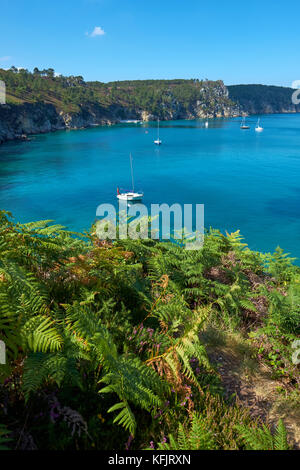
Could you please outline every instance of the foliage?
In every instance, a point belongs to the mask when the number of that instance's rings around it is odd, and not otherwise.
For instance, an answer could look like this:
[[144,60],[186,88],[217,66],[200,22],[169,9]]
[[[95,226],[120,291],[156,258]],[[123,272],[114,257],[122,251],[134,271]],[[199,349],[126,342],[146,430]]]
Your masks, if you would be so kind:
[[287,440],[287,432],[282,420],[279,420],[277,427],[275,431],[274,435],[272,435],[271,430],[265,425],[258,427],[254,429],[240,426],[238,428],[244,440],[247,450],[289,450],[289,446]]
[[115,115],[119,119],[126,118],[127,110],[144,111],[162,119],[168,119],[174,111],[177,117],[193,114],[197,102],[201,103],[201,108],[205,116],[213,115],[223,107],[227,107],[233,104],[228,97],[224,87],[223,82],[193,79],[187,80],[154,80],[120,81],[105,83],[96,81],[92,82],[85,82],[81,76],[57,76],[53,69],[43,70],[34,69],[33,74],[26,69],[17,69],[13,67],[9,70],[0,69],[0,79],[6,83],[7,99],[8,104],[33,103],[50,103],[61,110],[73,112],[78,112],[83,108],[97,108],[105,118],[106,113]]
[[[149,240],[99,240],[94,233],[75,234],[47,221],[24,224],[14,223],[10,214],[2,211],[0,217],[0,335],[7,348],[7,364],[0,369],[0,402],[4,404],[0,411],[1,422],[11,430],[13,438],[7,445],[13,448],[68,449],[123,449],[129,436],[129,445],[137,449],[144,448],[150,440],[158,443],[162,436],[172,436],[163,448],[196,448],[243,449],[247,438],[236,426],[240,425],[252,433],[264,429],[241,407],[229,405],[223,398],[218,376],[210,363],[200,334],[208,320],[214,320],[222,328],[241,329],[257,347],[258,358],[270,366],[296,390],[299,383],[298,366],[292,363],[292,342],[299,336],[299,270],[278,251],[273,255],[263,255],[250,251],[238,232],[224,235],[215,229],[207,232],[202,250],[185,250],[174,243]],[[284,442],[280,423],[278,442]],[[279,359],[271,359],[275,347]]]
[[243,110],[250,113],[261,114],[267,112],[271,112],[276,113],[276,112],[280,113],[284,110],[291,110],[295,109],[298,113],[300,110],[300,105],[293,105],[292,100],[293,89],[287,87],[271,86],[254,84],[252,85],[236,85],[228,86],[229,95],[230,99],[239,104]]
[[181,423],[178,425],[177,438],[175,438],[171,435],[169,435],[169,442],[162,442],[158,444],[158,450],[187,450],[185,449],[194,450],[211,450],[216,448],[215,439],[213,433],[207,428],[207,424],[205,420],[201,415],[197,413],[193,413],[190,419],[190,427],[187,431]]
[[[188,426],[184,426],[179,422],[176,439],[171,433],[168,437],[168,439],[164,437],[162,442],[158,443],[157,450],[213,450],[218,448],[216,436],[207,417],[195,412],[189,418]],[[289,450],[287,438],[287,432],[282,420],[279,420],[277,427],[273,435],[270,429],[265,425],[257,425],[254,427],[231,423],[231,426],[236,428],[237,432],[237,439],[244,443],[247,450]]]

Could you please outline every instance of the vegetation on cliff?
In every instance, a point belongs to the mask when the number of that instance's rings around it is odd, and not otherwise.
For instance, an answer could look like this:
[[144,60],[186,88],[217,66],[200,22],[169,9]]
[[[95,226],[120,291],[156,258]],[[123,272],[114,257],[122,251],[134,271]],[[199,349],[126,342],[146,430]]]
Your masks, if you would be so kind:
[[299,367],[296,363],[293,345],[300,333],[300,271],[279,248],[273,255],[250,251],[243,242],[238,232],[225,236],[215,229],[206,234],[204,248],[196,251],[186,250],[172,243],[147,240],[100,241],[93,231],[82,236],[67,232],[63,227],[44,221],[26,224],[13,223],[9,213],[1,212],[0,229],[0,335],[6,346],[6,365],[0,365],[0,446],[15,449],[146,449],[285,449],[293,445],[282,420],[271,427],[252,414],[252,409],[237,403],[234,396],[228,397],[207,341],[210,331],[214,329],[225,335],[237,334],[251,351],[251,360],[267,367],[287,401],[292,395],[299,405]]
[[27,70],[13,67],[8,70],[0,69],[0,79],[6,83],[6,105],[0,105],[0,143],[14,139],[24,139],[29,134],[41,133],[70,128],[74,129],[113,123],[123,119],[154,120],[158,118],[165,120],[190,119],[236,116],[245,113],[253,114],[291,112],[300,112],[300,105],[296,106],[291,102],[292,90],[288,88],[253,85],[242,85],[225,87],[222,81],[214,81],[194,79],[186,80],[177,79],[171,80],[144,80],[103,83],[99,82],[85,82],[82,76],[57,76],[53,69],[41,70],[35,68],[32,73]]
[[232,86],[227,86],[231,100],[239,104],[242,110],[250,114],[264,114],[273,113],[296,112],[300,112],[300,105],[293,104],[292,99],[292,95],[295,90],[291,88],[286,87],[259,85],[236,85]]
[[17,104],[26,103],[36,103],[40,102],[53,104],[57,109],[66,112],[79,112],[82,108],[91,105],[101,106],[107,112],[120,118],[125,117],[129,110],[136,114],[143,111],[162,119],[166,119],[182,117],[196,117],[201,114],[205,115],[229,114],[233,104],[228,98],[226,89],[221,81],[201,81],[197,79],[185,80],[146,80],[103,83],[99,82],[85,82],[81,76],[56,76],[53,69],[40,71],[36,68],[33,73],[23,69],[19,70],[13,67],[9,70],[0,69],[0,79],[6,83],[7,91],[7,103]]

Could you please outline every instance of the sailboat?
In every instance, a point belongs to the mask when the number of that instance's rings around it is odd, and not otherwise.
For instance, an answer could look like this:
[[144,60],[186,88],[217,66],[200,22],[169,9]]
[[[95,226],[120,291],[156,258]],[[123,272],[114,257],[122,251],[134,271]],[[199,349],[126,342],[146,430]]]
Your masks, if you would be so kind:
[[246,125],[245,118],[246,117],[243,117],[242,122],[240,128],[241,129],[245,130],[246,129],[250,129],[250,126]]
[[205,128],[208,128],[209,126],[209,124],[207,120],[205,123]]
[[135,201],[142,200],[144,194],[141,192],[135,192],[134,188],[134,184],[133,169],[132,156],[130,152],[130,163],[131,171],[132,187],[132,191],[127,191],[120,193],[119,188],[117,188],[117,198],[121,200],[130,201]]
[[263,131],[263,127],[260,126],[260,119],[258,119],[257,124],[255,128],[256,133],[257,132],[261,132]]
[[161,145],[162,143],[162,142],[159,137],[159,118],[158,120],[158,126],[157,131],[158,133],[156,141],[155,139],[154,142],[156,145]]

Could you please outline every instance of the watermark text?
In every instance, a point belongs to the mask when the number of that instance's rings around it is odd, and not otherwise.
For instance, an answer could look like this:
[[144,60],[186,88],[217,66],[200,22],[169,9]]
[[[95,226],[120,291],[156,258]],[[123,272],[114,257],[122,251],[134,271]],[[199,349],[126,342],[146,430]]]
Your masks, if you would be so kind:
[[138,240],[136,239],[171,240],[182,242],[185,249],[196,250],[202,248],[204,241],[204,204],[179,204],[175,203],[171,205],[165,204],[151,204],[150,212],[145,204],[137,203],[129,203],[126,201],[119,200],[118,212],[112,204],[103,204],[99,205],[96,212],[96,216],[101,219],[96,221],[96,233],[99,239],[106,240],[127,239]]

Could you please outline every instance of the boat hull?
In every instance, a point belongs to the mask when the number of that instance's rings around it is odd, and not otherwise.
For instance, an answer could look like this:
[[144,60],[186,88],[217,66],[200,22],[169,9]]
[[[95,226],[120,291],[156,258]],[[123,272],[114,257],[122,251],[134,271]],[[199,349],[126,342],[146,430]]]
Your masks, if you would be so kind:
[[119,200],[130,201],[135,201],[142,200],[143,196],[143,193],[120,193],[122,194],[118,194],[117,197]]

